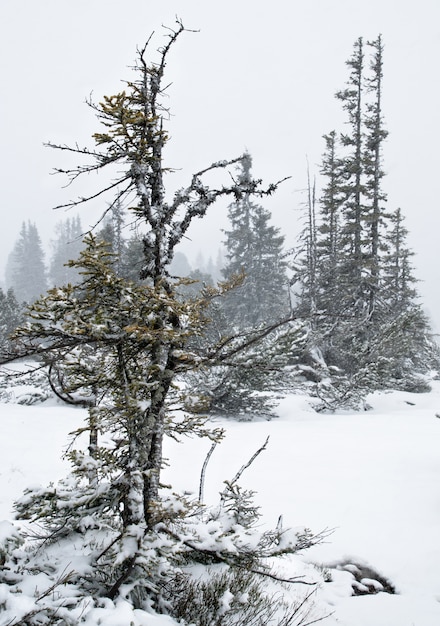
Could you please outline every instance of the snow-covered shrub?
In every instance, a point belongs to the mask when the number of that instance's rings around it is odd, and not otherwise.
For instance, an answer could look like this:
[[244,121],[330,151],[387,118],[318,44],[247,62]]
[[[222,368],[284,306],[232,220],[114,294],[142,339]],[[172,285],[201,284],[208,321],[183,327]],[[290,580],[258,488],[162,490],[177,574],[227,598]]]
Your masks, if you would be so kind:
[[208,570],[203,577],[178,576],[173,582],[173,592],[170,599],[173,609],[173,615],[178,619],[183,619],[185,624],[192,624],[198,626],[236,626],[240,625],[253,626],[284,625],[299,626],[306,623],[305,619],[313,609],[313,599],[308,592],[303,594],[301,599],[296,601],[288,600],[289,592],[287,583],[272,581],[270,585],[265,577],[244,569],[235,570],[225,567],[221,567],[215,570]]
[[41,364],[35,362],[26,364],[23,370],[18,369],[4,368],[0,370],[0,402],[30,405],[45,401],[52,395],[48,381],[47,370],[41,368]]
[[7,521],[2,521],[0,524],[0,567],[4,567],[5,564],[12,552],[20,547],[23,541],[18,531],[13,524]]
[[353,595],[360,595],[375,594],[381,592],[395,595],[396,591],[394,586],[388,579],[366,563],[349,561],[344,561],[331,565],[331,568],[349,573],[352,577],[351,585],[353,591]]
[[[237,479],[265,447],[265,443],[231,481],[226,482],[217,506],[205,507],[197,500],[189,500],[163,489],[151,517],[155,521],[149,528],[141,524],[124,525],[118,490],[124,487],[117,477],[91,485],[85,478],[86,474],[74,474],[47,488],[29,489],[15,505],[20,524],[26,521],[29,528],[24,534],[9,525],[0,544],[3,566],[0,582],[8,616],[12,617],[17,597],[25,598],[18,623],[34,626],[47,623],[74,624],[80,614],[86,620],[90,612],[124,602],[136,612],[168,614],[192,624],[283,624],[283,615],[294,615],[297,607],[281,600],[286,592],[273,566],[277,558],[297,553],[319,542],[322,537],[314,535],[306,528],[285,529],[279,524],[275,529],[265,530],[259,527],[260,514],[251,491],[241,489]],[[196,595],[204,607],[197,622],[193,599]],[[50,622],[55,616],[62,616],[61,621]],[[292,619],[289,624],[302,624]]]
[[[293,615],[297,607],[281,599],[287,593],[272,567],[272,558],[304,550],[320,540],[305,529],[284,530],[280,527],[270,531],[260,530],[257,525],[259,514],[250,492],[243,491],[234,483],[227,484],[217,507],[206,508],[170,493],[165,493],[155,513],[156,523],[149,531],[139,526],[123,527],[117,516],[101,503],[110,495],[97,488],[94,503],[90,487],[82,490],[77,482],[65,479],[55,487],[39,491],[29,491],[16,505],[22,519],[27,517],[28,527],[26,532],[10,524],[0,527],[0,555],[3,567],[0,576],[0,599],[7,623],[34,626],[45,624],[76,624],[94,611],[125,603],[140,614],[156,613],[169,614],[188,623],[204,626],[210,624],[226,625],[301,624],[301,621],[282,622],[283,615]],[[80,502],[84,508],[79,516]]]
[[[224,338],[216,345],[209,347],[213,356],[207,360],[206,366],[195,369],[187,373],[185,378],[189,392],[198,398],[203,410],[210,413],[233,417],[247,422],[257,417],[273,418],[279,398],[294,386],[300,372],[298,365],[304,350],[307,332],[303,324],[298,321],[284,324],[275,323],[273,327],[267,326],[239,333],[235,336]],[[205,356],[202,348],[201,355]]]
[[431,386],[429,381],[427,378],[420,375],[415,374],[412,376],[408,376],[404,381],[403,390],[413,393],[429,393],[431,390]]

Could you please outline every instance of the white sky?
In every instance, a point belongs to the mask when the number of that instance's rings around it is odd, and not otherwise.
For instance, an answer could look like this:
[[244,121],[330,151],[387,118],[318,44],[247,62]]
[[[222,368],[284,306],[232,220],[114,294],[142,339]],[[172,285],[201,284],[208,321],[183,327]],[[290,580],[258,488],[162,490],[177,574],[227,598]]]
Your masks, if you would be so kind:
[[[368,40],[382,34],[385,45],[384,88],[384,112],[389,135],[384,156],[389,209],[401,208],[406,216],[424,302],[440,330],[440,295],[437,283],[436,258],[440,228],[438,189],[440,92],[438,67],[440,59],[440,2],[436,0],[301,0],[221,0],[39,0],[4,0],[0,4],[0,55],[2,86],[0,129],[2,143],[0,176],[2,219],[0,235],[0,274],[24,219],[35,221],[45,243],[52,237],[54,223],[71,215],[52,211],[52,207],[94,189],[100,182],[93,177],[75,188],[62,189],[63,178],[49,175],[52,168],[65,164],[59,154],[42,146],[47,141],[91,146],[90,135],[98,129],[93,114],[83,102],[93,92],[95,100],[121,89],[121,80],[132,78],[129,69],[137,49],[156,30],[152,50],[162,44],[161,24],[172,26],[177,14],[187,27],[201,32],[184,34],[174,48],[168,63],[169,103],[173,116],[169,125],[172,138],[167,155],[168,164],[181,169],[169,179],[171,191],[187,182],[192,172],[220,159],[236,157],[247,148],[254,158],[254,175],[270,182],[286,176],[292,177],[269,203],[275,220],[291,245],[297,232],[297,216],[306,179],[306,158],[317,174],[323,146],[322,135],[334,129],[341,130],[345,118],[333,93],[343,87],[348,74],[345,62],[351,54],[354,41],[360,36]],[[192,261],[199,251],[216,256],[222,237],[218,227],[225,226],[225,207],[212,207],[210,216],[194,228],[184,250]],[[84,226],[94,223],[100,208],[81,208],[80,215]]]

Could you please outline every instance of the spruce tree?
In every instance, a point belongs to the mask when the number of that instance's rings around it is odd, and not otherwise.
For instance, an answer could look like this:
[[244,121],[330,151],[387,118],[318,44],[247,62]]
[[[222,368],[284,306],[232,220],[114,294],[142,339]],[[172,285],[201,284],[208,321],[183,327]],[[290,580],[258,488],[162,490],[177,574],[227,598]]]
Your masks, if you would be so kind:
[[315,325],[331,327],[337,314],[337,310],[341,308],[341,284],[343,280],[340,261],[342,253],[341,230],[343,221],[342,206],[344,195],[344,163],[338,152],[339,144],[336,131],[332,131],[328,135],[324,135],[325,149],[322,159],[320,173],[324,180],[316,218],[316,279],[316,309],[319,316],[315,321]]
[[341,133],[338,143],[334,132],[325,137],[326,147],[321,172],[326,180],[322,195],[318,244],[319,290],[319,309],[323,314],[320,322],[324,356],[330,365],[336,365],[352,376],[362,365],[364,349],[374,339],[377,329],[383,321],[385,312],[381,309],[380,288],[381,256],[385,245],[384,230],[386,218],[385,205],[386,197],[382,190],[383,169],[382,164],[383,141],[388,137],[383,124],[382,106],[383,50],[381,37],[367,46],[375,51],[368,67],[366,63],[364,42],[361,37],[355,42],[353,55],[347,62],[350,72],[347,87],[335,95],[347,113],[349,132]]
[[389,376],[394,378],[396,385],[409,389],[422,390],[427,386],[418,378],[416,373],[438,368],[438,350],[433,339],[429,321],[421,306],[417,289],[417,284],[411,260],[415,253],[408,248],[407,238],[408,233],[401,210],[397,210],[388,216],[388,229],[386,235],[386,251],[383,256],[382,285],[381,297],[386,313],[383,324],[384,343],[388,344],[389,363],[388,368]]
[[129,280],[136,282],[142,282],[140,278],[141,271],[143,264],[144,254],[142,237],[136,232],[127,239],[124,242],[122,253],[122,257],[119,266],[120,275]]
[[[35,355],[59,369],[62,393],[73,396],[81,392],[91,397],[85,429],[105,434],[101,446],[94,436],[88,451],[72,452],[73,474],[53,487],[30,489],[16,505],[18,516],[38,523],[42,540],[36,548],[16,551],[22,540],[17,530],[9,543],[12,552],[2,555],[4,570],[0,574],[3,598],[19,593],[24,579],[28,588],[45,585],[39,596],[25,605],[18,619],[31,626],[43,623],[75,623],[96,617],[103,605],[106,611],[123,603],[128,620],[136,611],[177,613],[176,607],[188,604],[192,582],[191,565],[204,566],[208,578],[213,581],[209,566],[220,565],[229,579],[234,571],[248,570],[250,577],[241,593],[247,593],[256,577],[271,574],[266,565],[272,558],[306,548],[317,541],[306,529],[284,536],[280,523],[274,531],[257,530],[258,512],[249,493],[240,489],[237,481],[243,470],[224,488],[217,508],[203,508],[202,503],[172,494],[161,483],[163,436],[203,434],[217,441],[222,433],[208,428],[200,416],[173,410],[182,374],[203,364],[234,360],[244,349],[255,346],[277,326],[249,331],[245,337],[228,337],[198,354],[191,349],[190,339],[200,335],[206,322],[205,310],[211,299],[220,295],[220,290],[208,290],[195,299],[183,299],[168,269],[176,248],[195,217],[202,217],[219,197],[232,196],[238,201],[252,192],[260,196],[277,188],[274,184],[264,191],[255,180],[234,182],[212,189],[203,184],[204,173],[223,171],[248,157],[216,162],[194,175],[186,188],[178,190],[170,202],[165,199],[163,149],[168,138],[164,128],[166,114],[161,105],[162,83],[168,53],[185,27],[180,23],[171,33],[156,62],[146,63],[147,46],[139,51],[135,77],[123,91],[93,106],[105,128],[94,136],[96,146],[90,150],[57,146],[92,161],[67,172],[72,177],[114,165],[119,176],[109,188],[117,191],[114,203],[126,201],[134,220],[143,221],[143,262],[139,277],[146,282],[140,286],[117,275],[105,242],[89,238],[78,262],[71,265],[79,270],[83,281],[52,290],[28,309],[29,323],[17,331],[14,357]],[[273,599],[264,594],[258,596],[266,612]],[[89,198],[106,195],[108,184]],[[239,606],[231,619],[242,621]],[[176,406],[186,406],[184,397]],[[75,205],[88,200],[82,197]]]
[[[288,280],[286,274],[287,265],[283,250],[284,238],[276,227],[270,225],[271,213],[251,200],[251,194],[247,193],[229,206],[228,215],[231,226],[230,230],[225,231],[226,264],[222,272],[226,281],[235,276],[242,276],[242,284],[226,295],[223,305],[225,315],[231,328],[240,330],[266,324],[276,319],[280,319],[288,313]],[[251,157],[247,154],[240,165],[241,170],[238,179],[239,184],[248,185],[251,181]]]
[[8,352],[9,348],[9,340],[14,330],[18,327],[22,320],[23,309],[19,304],[12,289],[10,289],[5,293],[0,287],[0,349],[2,353]]
[[293,286],[293,291],[297,300],[296,309],[297,313],[304,317],[308,318],[312,327],[314,326],[317,312],[317,264],[318,256],[317,252],[318,238],[316,219],[316,190],[315,181],[312,185],[309,169],[307,173],[308,182],[307,191],[307,198],[304,204],[304,219],[305,225],[298,237],[299,243],[295,251],[295,259],[292,265],[293,275],[291,282]]
[[[278,324],[289,316],[289,281],[286,273],[287,263],[283,249],[284,239],[277,228],[270,224],[271,217],[270,212],[254,201],[248,191],[229,205],[228,213],[230,229],[226,230],[225,251],[226,263],[222,271],[225,281],[235,281],[234,289],[227,289],[221,299],[212,304],[209,312],[212,321],[208,329],[210,339],[238,335],[245,339],[256,328],[273,327],[273,332],[266,333],[263,341],[256,346],[251,342],[249,348],[240,352],[234,359],[227,359],[219,365],[207,370],[201,369],[190,377],[191,389],[205,400],[206,407],[210,412],[238,416],[242,419],[250,420],[258,416],[271,417],[276,403],[274,394],[289,386],[290,376],[282,369],[296,362],[296,356],[304,347],[304,334],[297,324],[288,325],[281,331]],[[252,158],[247,153],[241,163],[237,182],[242,185],[250,186]]]
[[382,230],[387,219],[385,207],[387,197],[382,188],[382,181],[385,174],[382,166],[383,152],[383,143],[389,134],[384,127],[382,108],[383,54],[382,39],[380,35],[376,40],[368,44],[374,50],[370,65],[370,75],[366,79],[367,90],[372,96],[366,107],[365,123],[365,148],[364,152],[365,192],[367,207],[367,227],[369,231],[367,239],[366,263],[368,272],[369,294],[369,314],[373,316],[378,305],[377,298],[379,287],[381,264],[381,255],[384,245]]
[[63,285],[69,282],[75,282],[78,278],[78,272],[73,268],[68,266],[68,261],[77,258],[83,246],[83,234],[80,217],[76,216],[75,218],[68,218],[58,223],[55,228],[56,238],[52,242],[52,253],[49,270],[49,281],[52,286]]
[[354,45],[353,56],[345,63],[350,69],[350,75],[345,89],[336,93],[336,98],[341,101],[343,109],[347,112],[349,132],[341,134],[341,143],[346,148],[344,156],[344,182],[343,191],[345,195],[343,209],[344,215],[344,222],[341,232],[341,244],[345,252],[345,257],[343,270],[349,277],[355,292],[360,288],[363,246],[362,228],[364,208],[363,199],[364,190],[363,171],[363,148],[364,144],[363,115],[364,86],[363,82],[364,62],[364,48],[363,39],[359,38]]
[[388,134],[384,126],[382,106],[383,94],[383,44],[380,36],[366,46],[370,54],[370,64],[366,63],[365,47],[361,37],[355,42],[353,55],[347,63],[350,71],[347,87],[336,94],[347,113],[348,132],[341,133],[339,139],[335,131],[324,137],[326,144],[321,170],[324,180],[316,224],[309,219],[305,231],[305,241],[312,241],[316,235],[316,264],[302,263],[303,285],[315,285],[311,299],[310,287],[300,294],[297,312],[308,316],[312,330],[308,343],[309,353],[316,356],[311,361],[313,377],[319,382],[332,380],[333,388],[330,393],[332,403],[356,403],[361,394],[372,388],[395,386],[411,388],[425,388],[419,376],[438,364],[428,322],[418,303],[410,262],[412,253],[408,250],[401,212],[390,213],[384,188],[383,147]]
[[388,229],[386,235],[386,250],[383,261],[383,283],[384,297],[389,308],[394,312],[404,309],[413,302],[417,295],[416,285],[417,281],[415,278],[411,260],[415,253],[409,249],[407,242],[408,231],[404,223],[404,218],[400,208],[388,215]]
[[126,241],[123,236],[124,220],[124,211],[119,200],[109,208],[109,210],[104,217],[102,226],[97,233],[98,237],[109,244],[113,253],[113,262],[115,266],[115,270],[118,275],[125,276],[124,270],[125,266]]
[[12,288],[17,298],[21,302],[31,302],[45,292],[47,288],[46,270],[44,260],[44,253],[41,241],[36,225],[29,221],[23,223],[21,228],[19,237],[15,244],[13,249],[8,258],[6,273],[6,277],[7,289]]

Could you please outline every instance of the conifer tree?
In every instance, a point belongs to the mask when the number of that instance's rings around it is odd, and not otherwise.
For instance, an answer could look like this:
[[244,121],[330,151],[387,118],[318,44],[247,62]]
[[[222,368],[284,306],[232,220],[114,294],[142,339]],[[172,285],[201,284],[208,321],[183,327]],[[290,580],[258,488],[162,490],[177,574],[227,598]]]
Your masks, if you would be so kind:
[[394,311],[398,311],[403,309],[412,303],[417,296],[416,282],[411,261],[414,254],[408,247],[407,241],[408,231],[404,223],[404,218],[400,208],[388,215],[388,229],[386,235],[386,252],[383,263],[383,284],[384,296],[389,307]]
[[74,282],[78,279],[78,274],[73,268],[68,266],[68,261],[77,258],[83,246],[83,234],[80,217],[76,216],[59,222],[55,227],[56,239],[52,241],[52,253],[49,271],[49,281],[52,286],[63,285],[69,282]]
[[[273,532],[257,531],[258,512],[249,493],[240,489],[236,481],[243,470],[227,484],[218,507],[205,509],[199,503],[166,492],[160,482],[164,434],[204,434],[216,441],[222,433],[207,429],[201,416],[176,413],[169,407],[179,390],[179,376],[189,369],[232,359],[267,336],[277,326],[249,331],[245,337],[228,337],[196,354],[189,339],[202,333],[209,301],[221,292],[208,289],[196,299],[182,299],[168,269],[176,248],[195,217],[202,217],[219,197],[232,196],[237,202],[253,193],[260,196],[277,188],[274,184],[265,191],[252,178],[210,189],[203,182],[205,172],[219,171],[246,160],[246,156],[229,161],[219,161],[194,175],[188,186],[177,191],[171,201],[166,201],[162,152],[167,140],[161,103],[162,83],[168,52],[184,29],[180,22],[153,64],[146,61],[147,46],[139,51],[135,77],[121,93],[105,98],[100,105],[92,105],[105,129],[94,135],[94,149],[56,147],[91,159],[90,163],[65,172],[75,180],[80,174],[114,166],[119,178],[89,197],[96,198],[116,189],[114,204],[128,202],[133,218],[143,223],[143,263],[139,277],[146,282],[140,286],[117,275],[105,242],[90,237],[78,261],[70,264],[81,271],[82,282],[54,289],[29,308],[30,323],[17,331],[14,357],[36,355],[61,371],[61,392],[73,397],[81,392],[89,404],[89,419],[84,429],[106,434],[101,447],[94,437],[87,452],[72,453],[73,475],[45,489],[30,489],[16,506],[20,517],[37,521],[46,532],[38,549],[4,555],[6,576],[0,573],[3,597],[19,592],[22,577],[40,576],[50,589],[25,607],[21,621],[32,626],[43,623],[77,623],[102,608],[122,603],[133,610],[171,612],[188,603],[192,564],[222,566],[226,572],[245,569],[252,575],[241,593],[246,593],[254,577],[268,574],[265,560],[306,548],[318,540],[304,529],[285,536],[280,524]],[[269,597],[260,595],[266,611]],[[11,544],[15,548],[20,542],[17,534]],[[83,556],[77,568],[75,553]],[[82,197],[74,206],[88,200]]]
[[384,128],[382,109],[383,52],[382,39],[380,35],[376,40],[368,44],[374,50],[370,65],[370,75],[366,79],[367,90],[373,98],[367,103],[364,123],[366,131],[364,159],[365,182],[365,197],[366,195],[369,234],[366,254],[367,260],[369,291],[369,314],[373,315],[377,307],[376,297],[378,293],[381,267],[381,255],[384,245],[384,238],[381,232],[387,218],[385,210],[386,196],[382,188],[382,181],[385,174],[382,166],[383,150],[383,143],[389,133]]
[[[428,323],[418,303],[409,261],[412,254],[407,248],[401,211],[390,213],[387,208],[387,198],[383,188],[383,145],[388,134],[384,126],[382,106],[383,94],[383,45],[381,36],[366,45],[370,55],[370,63],[366,64],[364,43],[361,37],[355,42],[353,55],[347,63],[350,73],[346,89],[335,94],[348,114],[349,132],[341,133],[339,142],[335,131],[324,137],[326,144],[321,170],[325,182],[320,200],[316,226],[309,221],[306,228],[306,239],[311,240],[316,232],[316,265],[302,264],[303,285],[316,283],[312,308],[310,290],[301,292],[297,310],[308,315],[313,332],[309,341],[309,351],[318,357],[313,364],[313,376],[318,380],[330,378],[343,389],[338,400],[358,402],[355,395],[347,390],[357,388],[363,392],[377,386],[424,387],[416,375],[425,372],[438,363]],[[332,399],[338,403],[337,392]]]
[[179,278],[188,277],[191,272],[191,267],[186,256],[183,252],[176,251],[174,255],[171,263],[169,269],[170,275],[175,278]]
[[439,368],[438,350],[433,339],[429,321],[421,306],[416,286],[417,284],[411,259],[415,255],[409,248],[407,242],[408,233],[401,210],[397,210],[388,215],[388,229],[386,235],[386,250],[383,256],[381,280],[382,291],[380,295],[386,312],[383,323],[384,329],[384,343],[388,343],[389,361],[389,376],[393,378],[399,386],[419,388],[423,390],[424,386],[417,378],[417,373]]
[[340,296],[338,292],[342,278],[339,274],[341,249],[340,234],[342,218],[343,182],[343,165],[342,160],[338,155],[338,144],[336,132],[332,132],[324,136],[325,146],[320,173],[324,178],[324,184],[319,204],[319,221],[317,215],[316,234],[316,278],[317,308],[318,312],[326,312],[331,315],[335,313],[335,307],[340,306],[338,300]]
[[[157,340],[146,347],[151,365],[151,379],[148,383],[150,400],[142,411],[131,463],[137,467],[136,479],[129,489],[139,508],[132,518],[150,525],[158,496],[159,478],[162,460],[162,444],[166,415],[165,403],[177,370],[180,366],[180,353],[183,347],[181,330],[183,321],[170,307],[169,302],[174,296],[174,287],[168,271],[176,246],[182,239],[194,218],[203,216],[218,197],[231,195],[238,198],[244,193],[257,192],[258,183],[250,179],[244,183],[208,190],[202,182],[203,175],[208,171],[225,169],[229,165],[240,162],[242,157],[231,162],[219,161],[193,176],[189,186],[176,192],[171,203],[165,199],[163,158],[162,153],[168,137],[163,126],[164,109],[161,103],[161,82],[169,49],[184,29],[181,25],[170,35],[167,45],[161,50],[159,63],[148,65],[144,59],[147,47],[139,52],[136,79],[127,83],[126,90],[105,98],[101,104],[90,103],[104,127],[103,131],[93,134],[97,149],[81,150],[76,147],[53,146],[90,159],[92,164],[70,170],[58,170],[73,178],[85,172],[99,170],[113,165],[120,173],[111,185],[93,194],[93,198],[105,196],[108,191],[116,191],[116,198],[109,204],[111,208],[136,194],[137,202],[129,207],[133,218],[142,222],[146,228],[142,236],[143,262],[139,278],[148,280],[162,304],[152,308],[150,324],[157,330]],[[65,206],[82,204],[90,198],[81,198]]]
[[344,272],[348,274],[355,290],[359,288],[361,280],[361,275],[363,244],[362,229],[364,208],[363,201],[364,188],[363,175],[363,148],[364,144],[363,115],[364,86],[363,82],[364,62],[364,48],[363,39],[359,38],[355,43],[352,57],[345,63],[350,69],[350,75],[346,88],[336,94],[348,116],[349,133],[341,133],[341,143],[346,148],[344,174],[344,223],[341,233],[341,244],[345,251]]
[[296,310],[300,316],[309,318],[311,327],[314,327],[317,311],[317,270],[318,254],[317,247],[318,243],[316,217],[316,190],[315,181],[312,185],[309,169],[307,172],[307,198],[304,204],[305,209],[304,214],[305,225],[298,237],[299,244],[295,252],[295,261],[292,266],[294,273],[291,281],[293,285],[295,296],[298,300]]
[[[241,330],[265,324],[274,319],[280,319],[288,313],[288,280],[286,274],[286,263],[283,251],[284,237],[280,235],[279,230],[270,224],[270,213],[261,206],[252,201],[249,193],[230,205],[228,212],[231,229],[226,232],[226,266],[222,271],[226,281],[233,276],[242,275],[242,284],[226,295],[223,305],[225,315],[231,327]],[[252,179],[250,173],[252,161],[250,155],[246,155],[240,166],[241,170],[238,179],[239,184],[248,185]]]
[[142,282],[140,276],[144,258],[143,249],[143,244],[142,237],[136,232],[124,241],[122,258],[121,258],[119,270],[121,276],[134,282]]
[[15,244],[13,249],[9,256],[6,271],[6,279],[7,289],[12,288],[17,299],[21,302],[31,302],[46,291],[47,287],[46,270],[44,260],[44,253],[41,241],[36,225],[29,221],[23,223],[21,228],[19,237]]
[[[124,271],[125,265],[126,242],[123,236],[124,220],[124,212],[119,199],[113,207],[112,205],[103,220],[103,225],[98,232],[98,237],[109,244],[113,253],[113,261],[115,265],[115,270],[118,275],[125,275]],[[138,258],[141,259],[141,253]]]
[[[301,324],[289,324],[281,330],[279,326],[280,322],[289,317],[289,283],[286,272],[287,265],[283,248],[284,238],[275,227],[270,224],[271,213],[251,199],[251,193],[245,193],[230,205],[228,211],[230,230],[226,231],[225,251],[226,263],[222,273],[226,281],[237,281],[234,289],[226,291],[222,298],[213,304],[210,311],[212,322],[207,329],[211,340],[216,333],[221,342],[223,336],[232,337],[235,333],[243,338],[255,328],[273,327],[273,331],[265,334],[264,341],[256,345],[251,341],[249,349],[244,350],[233,359],[226,359],[218,366],[197,372],[191,376],[191,388],[205,400],[206,406],[211,412],[236,416],[248,420],[258,416],[272,417],[275,403],[273,394],[289,387],[290,377],[287,373],[287,367],[297,363],[297,356],[304,348],[304,333]],[[247,153],[241,162],[237,183],[248,186],[251,180],[251,157]]]
[[0,287],[0,349],[3,354],[9,350],[9,339],[13,332],[19,325],[21,323],[23,310],[19,304],[12,289],[10,289],[5,293]]

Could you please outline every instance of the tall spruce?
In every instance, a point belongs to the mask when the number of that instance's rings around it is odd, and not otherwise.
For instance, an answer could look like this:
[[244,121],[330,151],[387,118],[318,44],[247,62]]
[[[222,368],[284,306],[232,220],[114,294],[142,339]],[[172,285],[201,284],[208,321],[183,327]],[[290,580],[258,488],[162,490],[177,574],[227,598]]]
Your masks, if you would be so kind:
[[[247,349],[238,351],[233,359],[227,359],[213,368],[199,370],[190,376],[191,387],[197,396],[204,399],[207,410],[248,420],[261,416],[271,417],[276,403],[275,394],[287,388],[291,383],[290,368],[297,365],[298,355],[304,351],[305,338],[304,329],[301,323],[285,323],[290,315],[289,282],[286,272],[287,264],[283,248],[284,238],[276,227],[270,224],[271,217],[270,212],[254,201],[250,192],[246,192],[229,206],[228,215],[231,228],[226,231],[225,250],[226,264],[222,271],[227,282],[235,281],[235,288],[226,290],[221,298],[212,303],[210,310],[211,321],[207,330],[210,340],[217,335],[217,339],[221,344],[226,339],[233,345],[234,334],[249,344]],[[239,165],[238,184],[248,187],[251,182],[251,157],[247,153]],[[265,339],[257,344],[250,339],[255,328],[261,328]]]
[[397,210],[388,215],[388,227],[386,235],[387,246],[383,257],[382,284],[381,298],[386,307],[387,314],[385,321],[389,328],[386,339],[392,356],[390,360],[391,374],[398,382],[408,387],[423,388],[415,373],[438,368],[439,364],[437,348],[431,332],[429,320],[423,310],[419,298],[412,260],[414,253],[408,246],[407,238],[408,233],[401,210]]
[[304,204],[305,209],[304,214],[304,226],[298,238],[299,244],[295,252],[295,261],[292,267],[294,273],[291,281],[294,293],[300,291],[296,295],[298,298],[296,309],[300,315],[309,319],[311,327],[314,327],[317,311],[317,235],[316,212],[316,181],[311,182],[309,168],[307,168],[307,198]]
[[364,143],[363,120],[364,88],[363,80],[364,68],[364,48],[363,39],[359,38],[354,45],[353,55],[346,63],[350,70],[350,74],[346,88],[336,93],[336,98],[340,100],[343,108],[347,113],[349,131],[341,134],[341,143],[346,148],[344,156],[344,185],[343,190],[345,195],[343,207],[344,221],[341,233],[341,243],[345,251],[344,272],[349,276],[355,290],[359,288],[361,281],[361,276],[363,245],[363,235],[362,228],[364,208],[363,201],[364,192],[363,169],[363,149]]
[[383,261],[383,281],[384,297],[390,310],[394,312],[404,309],[413,302],[417,296],[416,281],[411,260],[414,255],[413,251],[409,249],[407,241],[408,234],[408,230],[405,225],[403,215],[400,208],[387,216],[388,227],[386,235],[386,251]]
[[[231,229],[225,231],[226,264],[222,272],[226,281],[235,276],[242,276],[242,284],[225,296],[223,307],[225,315],[231,328],[242,330],[269,323],[275,319],[280,319],[288,313],[288,280],[286,274],[287,265],[283,251],[284,239],[277,228],[270,224],[271,213],[252,200],[250,191],[229,205],[228,216]],[[252,182],[251,173],[252,159],[247,153],[239,166],[238,184],[248,186]]]
[[367,91],[372,98],[366,103],[366,112],[364,121],[365,131],[364,165],[365,179],[365,193],[367,204],[367,228],[369,228],[369,234],[366,254],[369,286],[369,314],[373,315],[376,308],[380,277],[381,263],[381,256],[385,243],[381,231],[387,218],[385,207],[387,197],[382,188],[382,181],[385,174],[382,166],[383,154],[383,143],[389,134],[384,127],[382,108],[383,54],[383,44],[380,34],[376,40],[368,44],[373,50],[373,54],[370,64],[370,75],[366,77]]
[[[319,202],[319,216],[316,216],[316,266],[315,273],[317,308],[318,313],[325,312],[327,316],[336,316],[336,310],[340,305],[338,298],[340,297],[339,288],[342,278],[340,274],[340,257],[342,253],[341,239],[342,213],[342,203],[344,196],[343,186],[345,177],[343,166],[343,160],[338,153],[339,146],[336,131],[332,131],[328,135],[324,135],[325,149],[322,159],[320,173],[324,180],[324,184]],[[325,321],[321,319],[321,324]]]
[[[365,46],[361,37],[355,42],[353,54],[347,63],[350,73],[346,88],[335,95],[347,113],[348,130],[338,137],[335,131],[325,136],[325,148],[321,169],[324,182],[320,200],[316,226],[307,224],[309,238],[316,232],[316,264],[312,271],[309,265],[303,266],[305,284],[315,281],[316,314],[312,315],[313,339],[308,345],[324,360],[316,365],[329,377],[328,367],[333,368],[333,380],[343,384],[340,398],[354,397],[349,388],[359,387],[365,391],[374,387],[399,386],[410,388],[425,387],[416,376],[439,364],[428,321],[419,306],[410,261],[412,254],[406,243],[406,232],[400,210],[392,214],[387,207],[387,198],[384,188],[383,147],[388,134],[384,125],[382,105],[383,97],[383,42],[381,36]],[[310,310],[304,303],[311,294],[303,293],[297,311]]]

